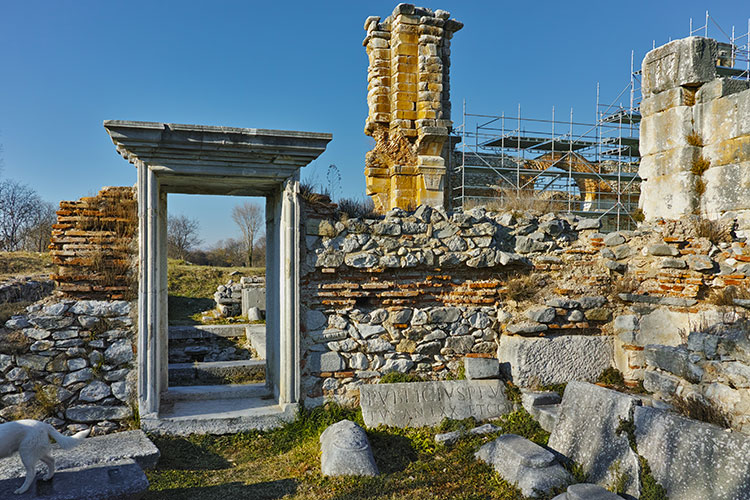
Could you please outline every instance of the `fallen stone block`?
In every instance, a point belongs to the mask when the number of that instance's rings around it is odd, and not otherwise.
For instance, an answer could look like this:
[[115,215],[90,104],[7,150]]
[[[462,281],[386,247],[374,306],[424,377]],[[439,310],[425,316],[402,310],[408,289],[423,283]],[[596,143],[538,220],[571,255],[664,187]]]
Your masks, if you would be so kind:
[[550,433],[558,422],[561,398],[557,392],[551,391],[538,392],[522,390],[522,405],[531,416],[535,418],[542,428]]
[[475,457],[492,466],[499,475],[508,482],[517,486],[525,496],[535,498],[548,493],[555,488],[570,484],[573,480],[572,476],[556,461],[554,454],[538,445],[520,436],[513,434],[506,434],[493,441],[484,445],[476,452]]
[[502,336],[499,341],[498,354],[499,361],[510,368],[510,375],[514,383],[521,387],[530,387],[538,384],[547,385],[565,383],[574,380],[595,381],[604,370],[612,365],[613,355],[613,339],[607,336],[563,335],[554,337],[534,338],[527,338],[516,336]]
[[399,427],[437,426],[445,418],[460,420],[471,417],[481,421],[495,418],[512,411],[513,406],[505,396],[505,385],[499,380],[460,380],[456,381],[442,381],[384,384],[368,384],[360,386],[360,403],[365,424],[369,427],[384,425]]
[[46,500],[137,500],[143,497],[149,488],[149,483],[141,467],[134,461],[129,459],[110,463],[69,469],[58,470],[50,481],[41,480],[41,474],[37,475],[37,479],[26,493],[19,495],[12,493],[24,482],[25,470],[10,477],[3,476],[0,480],[0,498],[7,499],[27,500],[42,498]]
[[464,357],[463,359],[465,374],[466,378],[470,380],[479,379],[491,379],[498,378],[500,369],[499,363],[496,358],[488,358]]
[[[155,467],[160,457],[160,452],[143,431],[137,430],[87,438],[72,450],[61,450],[57,444],[52,444],[52,456],[55,460],[57,470],[71,469],[110,463],[130,459],[134,460],[141,468],[148,469]],[[0,459],[0,479],[25,476],[25,470],[17,453],[9,457]]]
[[587,483],[581,483],[569,486],[566,492],[554,497],[552,500],[622,500],[622,497],[615,494],[598,485]]
[[654,477],[666,490],[669,498],[684,500],[736,500],[750,498],[750,436],[679,416],[674,413],[647,407],[636,407],[634,415],[635,435],[638,451],[648,462]]
[[463,434],[461,431],[450,431],[452,432],[436,434],[435,437],[435,442],[439,444],[449,445],[453,444],[459,440]]
[[622,421],[631,421],[634,412],[641,402],[638,398],[584,382],[572,382],[567,385],[561,404],[559,419],[550,436],[549,446],[569,459],[581,465],[589,481],[603,486],[610,480],[610,471],[615,462],[619,462],[620,471],[628,477],[626,493],[636,497],[640,494],[639,461],[629,444],[627,432],[619,431]]
[[321,452],[321,471],[324,476],[343,476],[347,475],[364,476],[374,476],[379,473],[373,457],[371,448],[365,431],[354,422],[347,420],[343,420],[329,426],[320,436]]

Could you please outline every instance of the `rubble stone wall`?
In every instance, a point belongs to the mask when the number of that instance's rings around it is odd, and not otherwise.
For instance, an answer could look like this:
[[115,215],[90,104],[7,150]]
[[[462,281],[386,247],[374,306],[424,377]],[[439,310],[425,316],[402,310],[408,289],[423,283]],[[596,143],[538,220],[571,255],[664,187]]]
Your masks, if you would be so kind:
[[96,435],[125,429],[130,425],[136,377],[133,341],[135,337],[131,304],[125,301],[62,300],[49,298],[28,307],[26,314],[13,316],[0,331],[0,421],[28,418],[44,420],[61,430],[73,432],[92,426]]
[[94,197],[84,197],[77,201],[62,201],[57,212],[57,223],[53,225],[50,249],[53,264],[58,265],[58,272],[51,278],[56,281],[58,290],[73,298],[84,299],[117,300],[129,298],[135,282],[134,259],[138,228],[135,190],[130,187],[105,187]]
[[638,230],[600,234],[600,221],[570,215],[497,213],[478,208],[450,213],[424,206],[413,212],[392,209],[381,219],[345,219],[331,211],[308,207],[305,212],[301,300],[303,307],[303,397],[319,401],[327,397],[349,402],[357,400],[359,384],[374,383],[390,371],[416,373],[427,379],[444,379],[459,376],[463,356],[497,357],[507,376],[520,386],[541,386],[579,379],[595,381],[604,369],[613,365],[622,372],[628,384],[637,385],[652,369],[648,364],[648,346],[657,345],[686,349],[691,333],[740,323],[746,311],[738,305],[729,312],[714,297],[729,290],[750,289],[750,249],[737,234],[736,220],[727,217],[712,223],[712,233],[706,236],[704,223],[695,216],[676,221],[659,220],[639,225]]
[[385,20],[375,16],[368,17],[364,27],[367,33],[363,42],[369,58],[368,81],[368,101],[369,111],[364,132],[376,140],[375,148],[367,154],[365,170],[367,194],[373,197],[376,210],[383,212],[395,207],[406,208],[426,204],[443,207],[444,199],[448,133],[452,125],[450,118],[450,43],[453,33],[461,29],[462,23],[449,18],[450,13],[440,10],[434,11],[409,4],[399,4]]
[[650,51],[644,58],[642,68],[643,73],[640,139],[641,160],[639,174],[643,181],[640,204],[647,218],[677,218],[689,214],[698,214],[714,219],[728,212],[736,212],[746,219],[750,216],[750,124],[750,82],[721,76],[717,72],[719,48],[716,40],[699,37],[691,37],[674,41]]

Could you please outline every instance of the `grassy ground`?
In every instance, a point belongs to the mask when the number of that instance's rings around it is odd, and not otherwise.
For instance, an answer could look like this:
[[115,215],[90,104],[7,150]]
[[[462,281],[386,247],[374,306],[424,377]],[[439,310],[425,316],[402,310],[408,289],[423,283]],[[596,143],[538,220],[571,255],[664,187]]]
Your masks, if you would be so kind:
[[21,252],[0,252],[0,282],[16,277],[34,275],[42,275],[49,274],[56,268],[52,265],[49,253]]
[[[168,293],[169,325],[187,325],[199,323],[196,314],[214,308],[213,295],[219,285],[225,284],[231,279],[238,280],[242,276],[262,276],[265,272],[265,268],[229,267],[219,267],[192,265],[179,260],[170,259],[168,263]],[[239,276],[230,276],[234,272],[239,272]]]
[[362,424],[360,413],[335,407],[302,412],[295,422],[273,431],[244,433],[227,436],[193,436],[189,438],[153,438],[163,455],[156,469],[147,472],[151,487],[146,500],[179,499],[214,500],[248,499],[323,499],[327,500],[448,498],[455,499],[524,499],[518,490],[500,478],[489,466],[475,460],[473,455],[480,445],[504,433],[519,434],[545,445],[550,436],[522,409],[493,422],[503,430],[486,436],[466,437],[451,447],[435,445],[434,434],[462,427],[473,427],[473,422],[445,421],[439,428],[401,429],[380,427],[367,432],[381,474],[373,478],[326,478],[321,475],[318,437],[327,426],[343,418],[348,418]]

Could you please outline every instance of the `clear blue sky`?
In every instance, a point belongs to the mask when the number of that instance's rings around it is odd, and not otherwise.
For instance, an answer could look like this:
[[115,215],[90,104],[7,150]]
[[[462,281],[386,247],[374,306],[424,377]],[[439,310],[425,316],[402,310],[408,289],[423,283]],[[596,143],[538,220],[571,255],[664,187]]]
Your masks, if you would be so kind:
[[[105,118],[330,132],[334,137],[326,152],[302,173],[324,183],[327,165],[336,163],[342,174],[343,196],[354,197],[364,195],[364,156],[373,143],[364,133],[367,58],[362,44],[364,19],[372,14],[386,18],[398,1],[167,1],[147,0],[70,1],[0,0],[0,133],[2,176],[30,184],[45,199],[54,203],[93,194],[103,185],[132,185],[136,178],[135,168],[119,157],[101,124]],[[636,67],[655,40],[657,45],[687,35],[690,16],[702,26],[706,8],[728,33],[734,23],[745,34],[750,5],[746,0],[715,2],[681,1],[546,1],[526,2],[426,0],[416,4],[446,10],[466,25],[453,39],[451,76],[454,123],[460,123],[461,103],[465,98],[470,112],[491,114],[514,113],[521,102],[524,116],[548,118],[553,105],[566,114],[573,106],[576,118],[588,120],[594,117],[596,83],[600,82],[604,100],[614,98],[629,80],[631,50],[635,51]],[[228,214],[238,199],[170,196],[170,212],[199,218],[206,243],[239,234]],[[720,36],[718,29],[711,25],[708,36]]]

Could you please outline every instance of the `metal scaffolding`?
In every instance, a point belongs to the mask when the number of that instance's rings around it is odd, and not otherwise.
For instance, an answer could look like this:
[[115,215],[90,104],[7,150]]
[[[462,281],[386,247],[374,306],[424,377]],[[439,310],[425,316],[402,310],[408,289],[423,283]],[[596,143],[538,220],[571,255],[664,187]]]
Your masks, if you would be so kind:
[[[596,94],[596,114],[594,122],[574,122],[572,107],[567,120],[558,120],[554,106],[550,120],[523,117],[519,103],[517,116],[473,114],[467,112],[466,100],[463,104],[462,123],[453,130],[460,138],[449,156],[448,192],[451,206],[469,208],[480,205],[492,208],[517,207],[540,208],[547,211],[564,212],[602,219],[606,227],[617,229],[635,227],[639,211],[640,180],[638,176],[641,72],[634,69],[634,53],[631,52],[630,81],[611,104],[601,104],[598,83]],[[705,25],[694,29],[691,18],[689,36],[700,35],[707,37],[709,24],[713,24],[727,41],[718,41],[717,75],[750,81],[750,19],[746,34],[736,35],[734,26],[728,35],[706,11]]]
[[[521,200],[531,208],[541,207],[545,210],[603,218],[617,229],[634,225],[633,215],[637,208],[640,180],[637,174],[639,159],[638,141],[640,86],[639,72],[632,71],[633,57],[631,53],[631,80],[611,105],[602,105],[599,101],[599,89],[597,85],[596,120],[592,123],[574,121],[572,107],[566,121],[556,119],[554,106],[550,120],[527,118],[522,116],[520,104],[516,116],[469,114],[464,101],[462,121],[455,131],[461,138],[449,161],[449,186],[452,207],[495,206],[517,206]],[[630,101],[625,105],[617,104],[624,96]]]

